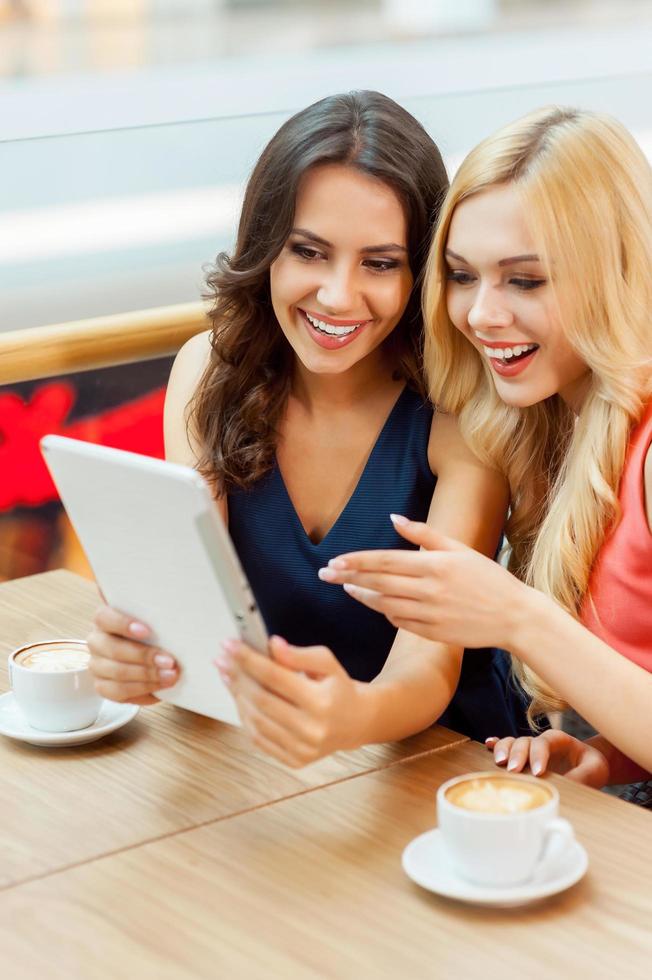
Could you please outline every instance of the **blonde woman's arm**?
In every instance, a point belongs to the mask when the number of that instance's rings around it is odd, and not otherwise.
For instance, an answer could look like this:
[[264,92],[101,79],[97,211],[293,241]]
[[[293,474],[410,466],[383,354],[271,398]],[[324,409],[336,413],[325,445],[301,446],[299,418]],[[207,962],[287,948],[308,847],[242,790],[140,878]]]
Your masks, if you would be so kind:
[[[400,628],[383,669],[370,685],[368,696],[370,718],[366,726],[367,736],[364,741],[395,740],[422,730],[433,723],[446,709],[457,687],[464,646],[422,638],[408,630]],[[509,498],[508,487],[503,476],[482,464],[472,453],[460,435],[457,421],[453,416],[437,412],[434,417],[429,446],[429,464],[438,479],[428,519],[428,526],[457,539],[484,555],[492,558],[501,539]]]
[[[468,647],[497,646],[511,651],[570,704],[601,734],[595,746],[609,759],[611,782],[637,780],[652,772],[652,674],[625,658],[589,631],[551,599],[516,579],[509,572],[462,544],[422,524],[400,519],[396,527],[406,539],[423,547],[423,552],[362,552],[335,558],[331,581],[341,582],[353,597],[388,616],[394,623],[423,637]],[[644,473],[647,511],[651,534],[650,505],[652,498],[652,448],[647,456]]]

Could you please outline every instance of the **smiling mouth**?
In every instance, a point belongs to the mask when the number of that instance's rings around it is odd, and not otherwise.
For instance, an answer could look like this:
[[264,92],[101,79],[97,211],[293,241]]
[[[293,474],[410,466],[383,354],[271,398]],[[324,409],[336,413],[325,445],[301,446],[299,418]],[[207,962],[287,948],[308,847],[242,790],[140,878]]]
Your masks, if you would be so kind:
[[490,358],[506,364],[518,362],[538,349],[539,345],[530,342],[530,344],[514,345],[513,347],[497,348],[493,348],[483,344],[485,355]]
[[322,320],[302,309],[301,312],[315,330],[321,334],[328,337],[342,340],[350,336],[367,323],[369,321],[350,322],[339,325]]

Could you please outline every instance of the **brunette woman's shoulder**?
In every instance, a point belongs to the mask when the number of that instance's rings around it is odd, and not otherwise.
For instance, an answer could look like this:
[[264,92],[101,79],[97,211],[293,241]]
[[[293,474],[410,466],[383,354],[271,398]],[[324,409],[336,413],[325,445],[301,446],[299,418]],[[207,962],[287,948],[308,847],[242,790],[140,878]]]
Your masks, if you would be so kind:
[[211,331],[207,330],[192,336],[180,349],[175,359],[172,370],[171,378],[175,375],[190,376],[198,381],[209,362],[212,348],[210,343]]
[[164,426],[166,458],[188,465],[195,465],[197,453],[193,438],[188,426],[190,404],[202,376],[209,363],[211,351],[209,330],[194,336],[184,344],[178,353],[173,364],[167,388],[164,411]]

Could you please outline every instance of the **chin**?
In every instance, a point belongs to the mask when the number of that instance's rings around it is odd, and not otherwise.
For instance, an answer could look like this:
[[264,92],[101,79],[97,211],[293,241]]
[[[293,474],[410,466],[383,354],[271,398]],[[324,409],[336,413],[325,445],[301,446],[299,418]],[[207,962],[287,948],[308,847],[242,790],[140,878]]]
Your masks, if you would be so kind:
[[311,374],[318,375],[336,375],[346,372],[352,366],[351,362],[342,359],[339,363],[333,358],[311,358],[299,357],[300,360],[305,370]]
[[501,400],[505,404],[511,407],[523,409],[530,407],[543,401],[549,396],[545,394],[520,390],[514,388],[500,387],[497,386],[497,392]]

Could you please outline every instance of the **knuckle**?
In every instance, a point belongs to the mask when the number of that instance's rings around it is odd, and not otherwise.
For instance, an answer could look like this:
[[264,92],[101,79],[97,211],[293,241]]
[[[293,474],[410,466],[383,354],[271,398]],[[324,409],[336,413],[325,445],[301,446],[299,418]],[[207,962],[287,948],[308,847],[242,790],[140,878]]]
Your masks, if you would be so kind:
[[256,747],[265,750],[266,742],[262,735],[254,728],[253,729],[249,728],[249,734],[252,742]]
[[267,691],[260,689],[254,693],[251,700],[254,707],[260,712],[264,714],[268,711],[271,703],[271,697]]
[[86,638],[86,642],[92,656],[94,655],[96,650],[98,646],[98,642],[101,635],[98,630],[92,629],[88,634]]
[[92,621],[96,627],[101,628],[104,622],[106,614],[107,607],[103,605],[98,608],[95,612]]
[[104,681],[101,685],[102,689],[100,693],[106,698],[111,701],[121,703],[127,700],[127,694],[120,685],[110,681]]
[[296,767],[309,764],[312,762],[316,761],[319,756],[314,746],[302,745],[300,749],[297,752],[297,758],[295,763]]
[[324,723],[315,722],[309,726],[305,733],[307,747],[312,750],[323,745],[327,736],[327,727]]

